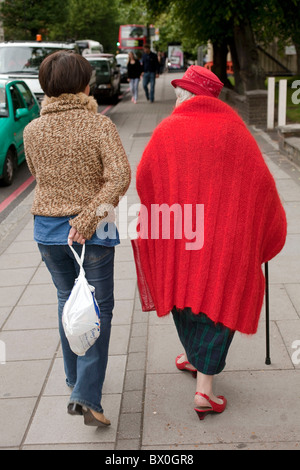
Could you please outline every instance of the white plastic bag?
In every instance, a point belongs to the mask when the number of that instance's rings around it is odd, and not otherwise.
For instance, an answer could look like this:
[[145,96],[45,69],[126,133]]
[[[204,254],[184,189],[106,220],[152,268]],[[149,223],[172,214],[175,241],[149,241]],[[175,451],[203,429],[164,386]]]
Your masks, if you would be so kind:
[[77,356],[84,356],[89,348],[96,342],[100,335],[100,311],[94,294],[95,288],[88,284],[83,266],[85,251],[85,245],[83,245],[81,259],[74,249],[70,246],[76,260],[80,266],[80,272],[69,297],[64,307],[62,319],[63,327],[71,349]]

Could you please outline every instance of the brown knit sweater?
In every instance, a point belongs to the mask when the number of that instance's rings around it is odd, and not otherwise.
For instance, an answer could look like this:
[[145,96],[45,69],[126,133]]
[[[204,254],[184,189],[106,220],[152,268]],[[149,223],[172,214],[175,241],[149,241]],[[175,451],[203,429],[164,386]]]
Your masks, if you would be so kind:
[[27,162],[30,170],[36,179],[36,186],[32,212],[35,215],[54,217],[78,215],[69,222],[79,233],[87,239],[91,238],[103,216],[97,215],[97,208],[102,204],[118,205],[120,197],[124,195],[130,183],[131,173],[127,157],[116,128],[110,119],[97,113],[97,104],[94,98],[86,96],[83,92],[78,94],[64,94],[57,97],[45,98],[42,104],[41,116],[30,123],[24,130],[24,143]]

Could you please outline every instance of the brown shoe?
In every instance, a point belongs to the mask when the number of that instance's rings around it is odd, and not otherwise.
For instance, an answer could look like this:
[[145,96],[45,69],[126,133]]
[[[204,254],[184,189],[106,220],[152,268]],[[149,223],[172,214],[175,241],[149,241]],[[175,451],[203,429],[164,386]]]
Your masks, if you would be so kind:
[[103,413],[99,413],[89,409],[83,409],[84,420],[84,424],[88,426],[97,426],[95,427],[102,426],[102,425],[107,426],[111,425],[111,422],[105,417]]

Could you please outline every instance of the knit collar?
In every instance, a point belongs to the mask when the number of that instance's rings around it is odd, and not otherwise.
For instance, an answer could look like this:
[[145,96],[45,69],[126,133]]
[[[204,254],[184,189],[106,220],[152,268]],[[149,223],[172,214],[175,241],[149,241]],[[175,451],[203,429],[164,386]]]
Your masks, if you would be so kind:
[[195,96],[187,100],[182,103],[173,110],[173,114],[183,114],[206,113],[221,113],[228,112],[232,113],[233,112],[232,108],[225,103],[219,99],[213,97],[201,96]]
[[54,113],[72,110],[75,109],[85,109],[95,114],[97,113],[98,107],[96,100],[92,96],[88,96],[84,93],[80,93],[76,94],[62,94],[57,97],[51,97],[45,96],[42,102],[41,114]]

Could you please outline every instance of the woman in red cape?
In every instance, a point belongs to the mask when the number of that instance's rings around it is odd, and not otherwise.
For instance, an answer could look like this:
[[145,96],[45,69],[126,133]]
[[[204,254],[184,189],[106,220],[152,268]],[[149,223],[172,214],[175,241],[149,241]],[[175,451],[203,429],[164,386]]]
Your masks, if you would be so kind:
[[223,85],[213,73],[200,66],[191,66],[180,80],[173,80],[177,98],[176,106],[172,114],[158,126],[145,150],[137,170],[137,189],[141,202],[139,237],[135,244],[138,254],[137,266],[140,291],[145,286],[159,317],[172,312],[177,330],[185,352],[175,359],[178,369],[192,372],[197,378],[195,410],[201,420],[209,412],[223,412],[226,407],[226,398],[213,394],[213,377],[224,369],[227,355],[235,330],[249,335],[256,333],[264,295],[265,281],[261,265],[276,256],[284,246],[287,229],[286,217],[272,176],[254,139],[237,113],[218,98]]

